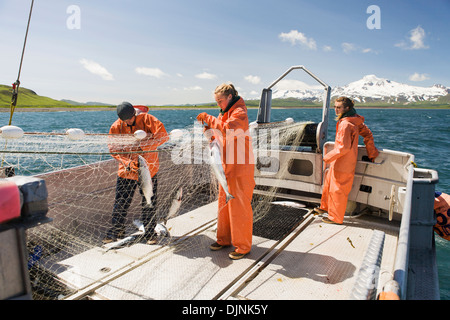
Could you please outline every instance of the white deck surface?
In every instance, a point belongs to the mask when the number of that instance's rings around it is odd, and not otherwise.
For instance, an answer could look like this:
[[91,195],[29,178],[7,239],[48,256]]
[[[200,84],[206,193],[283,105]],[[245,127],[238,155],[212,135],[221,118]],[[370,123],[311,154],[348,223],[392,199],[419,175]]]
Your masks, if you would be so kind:
[[[101,299],[152,299],[163,300],[180,299],[184,300],[201,299],[258,299],[271,300],[282,299],[286,300],[309,299],[348,299],[375,227],[383,226],[364,216],[356,219],[346,218],[343,225],[331,225],[321,222],[320,218],[309,215],[304,223],[281,242],[254,236],[252,252],[243,259],[234,261],[227,257],[233,247],[214,252],[209,250],[209,245],[215,241],[215,219],[217,215],[217,203],[213,203],[170,220],[167,225],[173,237],[156,245],[136,244],[132,246],[108,251],[104,248],[95,248],[61,262],[67,269],[58,276],[79,291],[67,299],[77,299],[87,297]],[[380,229],[386,233],[380,277],[388,277],[393,269],[397,236],[396,232],[397,228],[394,226]]]
[[[297,237],[245,288],[239,294],[239,298],[254,299],[266,299],[270,300],[281,299],[285,300],[298,299],[312,299],[316,300],[329,299],[348,299],[355,282],[357,274],[372,236],[371,224],[363,220],[344,220],[344,225],[334,225],[323,223],[318,217]],[[397,243],[397,233],[392,231],[383,230],[386,234],[380,274],[383,278],[391,274],[394,265],[395,251]]]

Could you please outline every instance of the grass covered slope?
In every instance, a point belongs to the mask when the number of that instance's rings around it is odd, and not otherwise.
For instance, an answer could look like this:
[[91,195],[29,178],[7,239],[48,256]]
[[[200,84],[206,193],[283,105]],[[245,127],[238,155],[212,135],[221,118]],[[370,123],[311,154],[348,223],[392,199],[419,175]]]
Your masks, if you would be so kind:
[[[66,102],[56,100],[46,97],[37,95],[34,91],[24,88],[19,87],[18,101],[16,106],[17,108],[24,107],[72,107],[72,105]],[[10,107],[12,95],[12,86],[0,85],[0,107]]]

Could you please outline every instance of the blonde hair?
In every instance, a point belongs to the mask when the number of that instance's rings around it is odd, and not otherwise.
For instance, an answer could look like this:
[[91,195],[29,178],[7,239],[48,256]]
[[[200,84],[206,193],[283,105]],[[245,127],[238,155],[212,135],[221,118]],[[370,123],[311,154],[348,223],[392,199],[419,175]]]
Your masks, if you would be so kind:
[[233,84],[229,83],[224,83],[218,86],[217,86],[214,92],[214,94],[222,94],[227,96],[231,93],[232,97],[236,97],[238,95],[238,91],[235,88]]

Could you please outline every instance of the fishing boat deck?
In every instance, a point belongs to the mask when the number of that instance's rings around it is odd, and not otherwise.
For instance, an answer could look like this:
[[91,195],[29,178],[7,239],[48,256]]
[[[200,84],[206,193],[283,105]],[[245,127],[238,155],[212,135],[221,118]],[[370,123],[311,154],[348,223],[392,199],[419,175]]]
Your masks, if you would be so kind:
[[[237,261],[229,259],[228,254],[233,248],[210,252],[209,246],[216,238],[217,201],[201,206],[215,198],[207,197],[207,202],[195,191],[190,193],[178,216],[168,220],[167,225],[171,235],[155,245],[140,243],[109,250],[100,242],[109,223],[111,201],[114,197],[114,173],[116,169],[112,161],[89,167],[82,167],[50,174],[46,176],[52,201],[49,205],[53,228],[64,230],[65,245],[58,246],[59,251],[51,257],[49,269],[71,292],[61,298],[68,299],[147,299],[166,300],[265,299],[269,300],[324,299],[375,299],[386,283],[410,270],[414,277],[396,278],[404,282],[414,278],[416,283],[432,284],[429,288],[436,288],[435,265],[421,267],[420,254],[429,251],[427,246],[431,241],[432,229],[423,230],[433,213],[421,198],[423,194],[433,196],[429,189],[436,180],[430,172],[407,171],[408,163],[414,158],[410,155],[382,149],[379,163],[358,162],[355,177],[355,183],[349,198],[353,204],[359,203],[359,209],[354,211],[358,216],[346,217],[342,225],[328,225],[311,212],[321,198],[311,195],[320,195],[319,174],[309,175],[278,173],[270,180],[267,176],[255,175],[256,185],[253,202],[255,217],[253,228],[253,246],[250,254]],[[85,169],[91,179],[98,176],[100,183],[95,190],[86,189],[82,183]],[[167,196],[173,187],[163,179],[158,184],[158,191]],[[128,217],[130,227],[132,218],[139,216],[139,197],[135,197],[134,206]],[[428,290],[424,296],[403,292],[408,297],[421,299],[435,297],[436,290]],[[311,157],[310,153],[290,152],[291,158],[300,160]],[[69,240],[72,233],[80,236],[75,249],[71,251]],[[380,232],[384,236],[381,244],[373,241]],[[405,171],[415,178],[406,185]],[[407,201],[407,186],[411,187],[411,201]],[[64,190],[62,181],[70,181],[70,188]],[[291,206],[283,206],[274,202],[290,202]],[[411,232],[405,233],[405,226],[411,226]],[[418,254],[414,252],[415,247],[423,251]],[[414,243],[408,244],[406,238],[412,239]],[[405,256],[405,246],[411,247]],[[368,264],[372,274],[366,274]],[[389,222],[391,208],[393,220]],[[70,223],[66,222],[66,216],[70,216]],[[195,180],[182,179],[187,183]],[[367,265],[367,256],[372,259]],[[266,198],[276,197],[268,202]]]
[[[398,233],[398,224],[387,225],[378,222],[376,217],[362,216],[358,218],[346,218],[343,225],[324,224],[319,217],[312,214],[311,208],[295,208],[300,218],[289,232],[273,240],[256,234],[263,233],[255,223],[252,251],[243,260],[228,259],[229,247],[219,251],[210,251],[209,246],[215,239],[217,201],[167,221],[167,225],[172,237],[162,239],[156,246],[139,243],[126,247],[107,251],[106,247],[97,247],[60,262],[65,268],[57,277],[77,291],[66,299],[155,299],[159,300],[224,299],[349,299],[374,230],[381,230],[386,233],[379,278],[392,276]],[[277,210],[287,210],[283,207]]]

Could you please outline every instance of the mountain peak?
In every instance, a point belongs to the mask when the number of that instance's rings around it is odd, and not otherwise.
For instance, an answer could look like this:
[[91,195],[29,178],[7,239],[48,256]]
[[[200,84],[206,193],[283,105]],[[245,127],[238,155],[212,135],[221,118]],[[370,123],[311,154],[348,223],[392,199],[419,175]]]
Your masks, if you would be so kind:
[[364,81],[381,81],[386,79],[379,78],[375,75],[371,74],[372,75],[366,75],[361,79]]
[[380,78],[375,75],[371,74],[373,75],[368,75],[364,76],[361,80],[356,81],[353,83],[364,83],[364,85],[371,86],[386,86],[384,85],[389,84],[393,83],[389,80],[384,78]]

